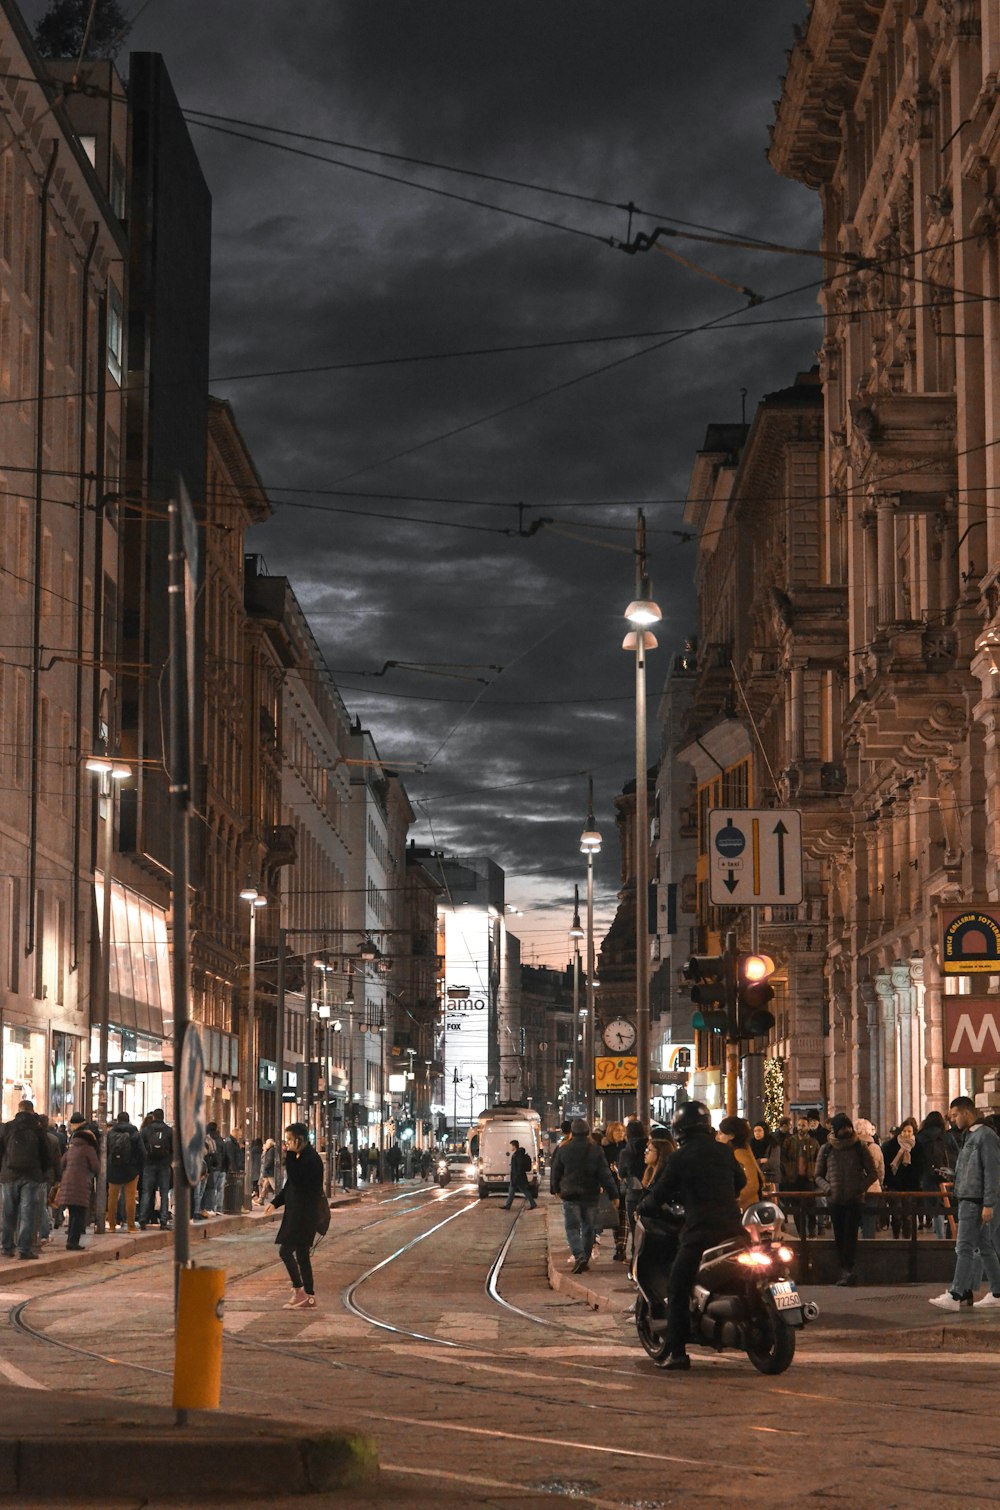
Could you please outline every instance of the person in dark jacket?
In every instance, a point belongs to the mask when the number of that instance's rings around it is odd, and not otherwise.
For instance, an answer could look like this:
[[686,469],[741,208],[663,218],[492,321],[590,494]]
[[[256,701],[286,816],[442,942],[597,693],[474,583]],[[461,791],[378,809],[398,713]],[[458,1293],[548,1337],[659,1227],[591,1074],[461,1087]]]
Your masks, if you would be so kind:
[[[895,1134],[882,1145],[885,1167],[885,1190],[904,1192],[919,1191],[922,1185],[925,1163],[924,1149],[917,1143],[917,1123],[913,1117],[908,1117],[900,1125]],[[889,1204],[891,1232],[894,1238],[909,1237],[919,1202],[892,1199]]]
[[63,1159],[62,1150],[58,1137],[47,1116],[39,1113],[38,1121],[46,1137],[50,1158],[50,1166],[39,1214],[39,1244],[48,1242],[52,1236],[53,1225],[61,1225],[61,1201],[57,1206],[59,1184],[62,1171]]
[[145,1164],[145,1150],[137,1128],[131,1123],[128,1113],[123,1110],[109,1129],[107,1137],[107,1196],[106,1219],[107,1229],[112,1232],[116,1231],[119,1195],[124,1193],[126,1225],[129,1232],[136,1231],[136,1209],[138,1181]]
[[835,1246],[841,1270],[838,1286],[852,1286],[856,1284],[855,1264],[859,1230],[866,1192],[877,1176],[875,1164],[865,1144],[858,1138],[851,1120],[841,1112],[832,1118],[830,1138],[819,1152],[816,1167],[816,1179],[818,1187],[827,1192],[832,1221]]
[[[646,1168],[646,1152],[649,1142],[644,1125],[638,1119],[633,1119],[625,1127],[625,1142],[618,1156],[618,1171],[626,1224],[626,1232],[631,1242],[634,1258],[634,1237],[636,1209],[644,1193],[643,1181]],[[615,1259],[625,1258],[624,1250],[620,1255],[616,1248]]]
[[0,1130],[0,1195],[2,1199],[2,1252],[5,1257],[13,1257],[15,1242],[20,1259],[38,1259],[37,1236],[42,1204],[49,1185],[51,1158],[48,1141],[30,1100],[22,1100],[13,1119]]
[[[352,1188],[356,1182],[356,1174],[357,1170],[355,1156],[350,1145],[345,1143],[341,1148],[338,1157],[338,1170],[345,1190]],[[421,1170],[421,1175],[424,1176],[424,1166],[422,1157]],[[428,1173],[430,1167],[428,1163]]]
[[566,1235],[573,1257],[573,1273],[581,1273],[588,1267],[597,1231],[597,1210],[601,1189],[605,1190],[617,1208],[619,1198],[619,1188],[600,1146],[592,1141],[588,1125],[584,1119],[573,1119],[570,1140],[557,1148],[550,1169],[550,1192],[562,1199]]
[[258,1194],[261,1171],[263,1143],[261,1137],[251,1139],[250,1150],[250,1168],[251,1196],[252,1200]]
[[668,1320],[665,1338],[669,1355],[664,1367],[668,1370],[685,1370],[691,1368],[686,1349],[689,1332],[690,1295],[705,1249],[741,1233],[741,1220],[738,1197],[746,1178],[729,1145],[715,1140],[709,1111],[703,1102],[693,1100],[685,1103],[674,1116],[673,1129],[679,1145],[646,1195],[653,1209],[680,1204],[685,1213],[677,1254],[669,1274]]
[[[958,1155],[958,1145],[948,1131],[943,1114],[933,1109],[924,1119],[916,1135],[916,1143],[922,1154],[921,1189],[930,1192],[939,1192],[942,1180],[950,1180]],[[918,1220],[922,1226],[933,1226],[937,1237],[943,1240],[945,1233],[944,1207],[942,1201],[921,1202]]]
[[169,1193],[171,1186],[171,1167],[173,1155],[173,1132],[165,1120],[163,1108],[153,1110],[140,1132],[145,1154],[145,1164],[142,1172],[139,1226],[142,1231],[154,1218],[154,1204],[158,1194],[159,1206],[156,1217],[161,1228],[166,1229],[170,1224]]
[[532,1162],[517,1139],[510,1141],[509,1189],[504,1209],[510,1210],[515,1195],[522,1195],[528,1202],[528,1209],[535,1209],[537,1203],[530,1189],[528,1178]]
[[271,1207],[283,1208],[282,1220],[275,1241],[293,1287],[293,1295],[284,1308],[291,1309],[314,1308],[316,1304],[310,1251],[317,1234],[324,1173],[322,1160],[310,1144],[306,1124],[292,1122],[285,1130],[285,1179],[280,1190],[272,1199]]
[[64,1158],[60,1189],[61,1200],[68,1212],[67,1251],[82,1251],[81,1239],[85,1232],[93,1182],[99,1173],[98,1140],[89,1127],[81,1123],[74,1131]]

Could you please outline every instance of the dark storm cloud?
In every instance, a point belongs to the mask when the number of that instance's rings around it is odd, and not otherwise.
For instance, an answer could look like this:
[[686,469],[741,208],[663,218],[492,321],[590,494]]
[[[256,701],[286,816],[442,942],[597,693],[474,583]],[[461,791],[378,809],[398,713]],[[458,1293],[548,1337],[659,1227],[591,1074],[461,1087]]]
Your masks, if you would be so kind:
[[[345,702],[371,726],[383,756],[399,762],[418,812],[418,837],[495,857],[509,869],[508,896],[534,908],[521,932],[562,960],[586,798],[585,778],[566,774],[592,768],[606,847],[597,867],[602,916],[609,919],[619,875],[612,797],[632,775],[632,668],[619,648],[634,575],[630,553],[635,503],[648,499],[650,566],[666,622],[651,666],[650,709],[672,654],[693,626],[693,546],[676,542],[683,495],[707,422],[739,419],[741,386],[752,404],[813,361],[817,325],[751,323],[813,314],[814,290],[759,306],[656,252],[630,258],[590,240],[191,127],[214,200],[213,372],[220,375],[698,325],[731,313],[743,328],[693,335],[529,403],[518,402],[639,350],[639,341],[214,384],[230,400],[277,508],[251,544],[293,582],[332,667],[373,672],[387,659],[502,665],[489,685],[397,671],[377,679],[342,674]],[[164,53],[181,104],[642,206],[646,230],[663,214],[806,246],[817,238],[813,196],[776,178],[764,159],[773,98],[804,0],[504,0],[154,0],[141,14],[131,45]],[[301,147],[608,236],[625,237],[626,213],[301,142]],[[667,244],[704,267],[771,298],[819,277],[818,262],[687,243]],[[581,541],[546,527],[526,540],[485,531],[516,528],[519,501]],[[401,493],[509,504],[419,503],[356,496]],[[507,414],[440,441],[433,437],[517,403]],[[288,488],[355,489],[353,498],[284,493]],[[630,499],[631,508],[587,507],[606,499]],[[442,520],[487,527],[480,532],[443,528]]]

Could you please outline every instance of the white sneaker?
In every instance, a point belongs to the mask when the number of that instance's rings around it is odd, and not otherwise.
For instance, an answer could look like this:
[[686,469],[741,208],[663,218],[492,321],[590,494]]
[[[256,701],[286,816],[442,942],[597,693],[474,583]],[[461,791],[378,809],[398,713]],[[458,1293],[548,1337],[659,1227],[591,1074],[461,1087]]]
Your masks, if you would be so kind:
[[960,1300],[951,1291],[947,1291],[942,1294],[929,1300],[930,1304],[943,1310],[958,1311],[965,1307],[971,1307],[971,1300]]
[[979,1300],[974,1302],[974,1307],[981,1308],[1000,1307],[1000,1295],[997,1295],[988,1290],[984,1296]]

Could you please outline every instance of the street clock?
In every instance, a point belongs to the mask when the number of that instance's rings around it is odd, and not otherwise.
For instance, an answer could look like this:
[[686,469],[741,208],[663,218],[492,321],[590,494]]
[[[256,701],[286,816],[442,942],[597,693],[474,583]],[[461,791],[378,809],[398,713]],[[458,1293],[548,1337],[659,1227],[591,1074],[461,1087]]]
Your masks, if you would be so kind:
[[634,1047],[637,1035],[635,1026],[631,1021],[619,1016],[605,1025],[602,1035],[604,1042],[608,1049],[615,1053],[626,1054]]

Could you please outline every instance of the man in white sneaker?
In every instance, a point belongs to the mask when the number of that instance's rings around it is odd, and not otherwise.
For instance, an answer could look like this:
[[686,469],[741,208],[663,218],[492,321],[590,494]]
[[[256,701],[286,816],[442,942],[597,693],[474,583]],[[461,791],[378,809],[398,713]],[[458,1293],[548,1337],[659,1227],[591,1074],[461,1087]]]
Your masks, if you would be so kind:
[[[964,1137],[954,1173],[953,1197],[958,1207],[955,1272],[951,1288],[929,1302],[938,1308],[955,1311],[974,1304],[982,1308],[1000,1306],[1000,1137],[980,1120],[972,1098],[960,1096],[952,1100],[949,1113],[951,1122]],[[980,1301],[973,1301],[973,1286],[976,1282],[981,1263],[990,1287]]]

